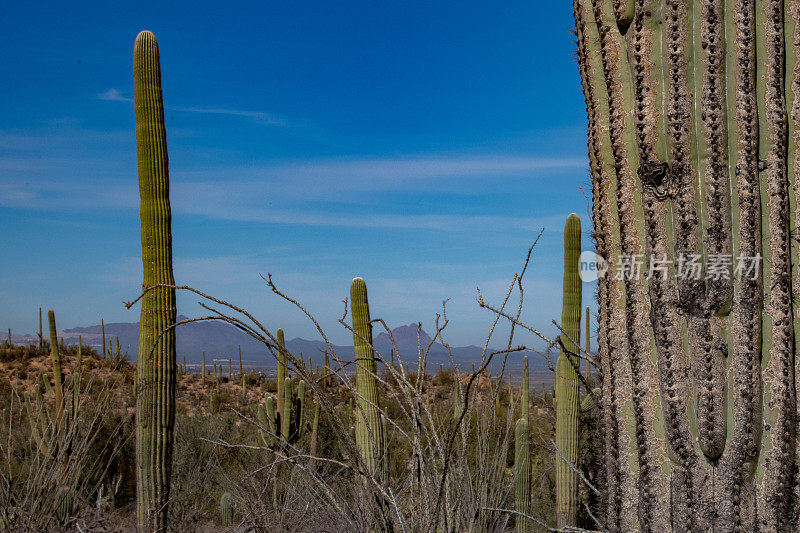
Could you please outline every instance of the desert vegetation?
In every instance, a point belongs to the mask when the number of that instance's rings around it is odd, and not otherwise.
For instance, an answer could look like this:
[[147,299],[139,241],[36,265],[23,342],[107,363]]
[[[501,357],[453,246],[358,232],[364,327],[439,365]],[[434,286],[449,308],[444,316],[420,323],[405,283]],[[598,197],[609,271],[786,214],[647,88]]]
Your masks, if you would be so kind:
[[[11,330],[0,350],[0,529],[15,531],[362,531],[367,532],[796,531],[800,517],[797,381],[800,322],[795,314],[800,283],[797,198],[800,193],[800,99],[800,2],[573,0],[577,59],[587,111],[591,198],[588,228],[596,249],[598,314],[592,317],[582,300],[581,218],[564,213],[562,312],[552,339],[525,320],[525,275],[536,254],[537,235],[503,294],[476,293],[476,304],[491,320],[478,363],[467,369],[450,348],[447,300],[435,311],[435,331],[427,340],[419,323],[417,348],[401,350],[379,309],[371,308],[366,279],[343,280],[340,325],[353,337],[352,351],[337,348],[310,309],[268,273],[261,277],[271,295],[304,317],[324,344],[322,365],[288,349],[284,330],[220,295],[175,280],[172,269],[172,219],[159,46],[148,30],[136,37],[133,60],[143,276],[141,293],[132,295],[125,307],[141,306],[137,354],[125,353],[102,335],[102,351],[59,340],[54,310],[47,313],[47,339],[40,310],[38,344],[13,344]],[[244,370],[240,353],[237,367],[203,361],[198,374],[178,362],[175,332],[184,325],[210,321],[225,323],[255,340],[276,375]],[[530,357],[544,358],[555,377],[553,390],[530,390]],[[183,292],[198,300],[203,316],[178,317],[176,300]],[[450,361],[436,369],[428,363],[433,344],[444,347]],[[538,351],[519,342],[522,333],[534,336],[547,347]],[[376,348],[375,333],[389,335],[390,350]],[[511,362],[522,364],[522,380],[511,379]],[[597,328],[597,345],[590,349],[590,330]]]

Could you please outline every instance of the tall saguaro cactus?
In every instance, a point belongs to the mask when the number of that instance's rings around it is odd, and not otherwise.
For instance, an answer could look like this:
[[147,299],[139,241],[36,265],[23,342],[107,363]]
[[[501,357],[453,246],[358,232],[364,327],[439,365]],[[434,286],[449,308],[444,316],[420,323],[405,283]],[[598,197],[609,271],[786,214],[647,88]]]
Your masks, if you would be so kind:
[[[286,355],[280,350],[278,351],[277,386],[277,409],[279,413],[283,413],[284,406],[285,392],[284,388],[287,375]],[[276,333],[277,341],[280,348],[285,349],[284,331],[279,328]]]
[[[797,531],[800,501],[797,495],[797,344],[800,334],[794,303],[800,290],[797,198],[800,193],[800,6],[799,0],[707,0],[695,2],[640,0],[574,0],[580,70],[589,123],[589,154],[593,188],[593,215],[598,251],[621,276],[605,276],[599,280],[598,370],[602,385],[602,419],[606,493],[602,518],[610,531]],[[642,272],[637,272],[636,258],[643,259]]]
[[[56,324],[53,310],[48,310],[49,329],[51,358],[53,372],[54,390],[54,394],[56,406],[56,428],[60,427],[60,425],[64,409],[62,377],[61,356],[59,351]],[[46,383],[49,385],[49,381]]]
[[356,442],[367,472],[374,476],[378,475],[382,462],[384,436],[380,417],[378,389],[376,376],[377,367],[372,346],[372,332],[366,284],[362,278],[357,277],[352,280],[350,291],[356,371],[356,389],[358,393],[356,416]]
[[515,519],[517,533],[529,533],[532,529],[531,520],[525,515],[530,515],[531,507],[530,453],[529,448],[528,419],[524,417],[517,420],[515,428],[515,451],[514,474],[515,507],[518,514]]
[[[137,492],[137,527],[139,531],[162,531],[166,529],[171,475],[175,410],[176,362],[174,330],[165,331],[177,319],[174,288],[158,287],[146,293],[142,299],[137,367],[136,438]],[[134,47],[134,91],[139,178],[143,279],[144,289],[159,284],[174,285],[172,268],[171,220],[167,150],[158,43],[152,32],[144,31],[137,36]]]
[[581,281],[579,277],[579,266],[581,227],[579,217],[573,213],[567,217],[564,232],[564,267],[562,317],[562,326],[564,334],[561,336],[563,347],[556,364],[555,390],[556,394],[556,431],[555,440],[559,455],[556,459],[556,516],[559,527],[572,526],[576,525],[578,502],[578,477],[574,467],[578,463],[580,384],[576,370],[579,364],[579,349],[576,343],[580,341],[581,297]]

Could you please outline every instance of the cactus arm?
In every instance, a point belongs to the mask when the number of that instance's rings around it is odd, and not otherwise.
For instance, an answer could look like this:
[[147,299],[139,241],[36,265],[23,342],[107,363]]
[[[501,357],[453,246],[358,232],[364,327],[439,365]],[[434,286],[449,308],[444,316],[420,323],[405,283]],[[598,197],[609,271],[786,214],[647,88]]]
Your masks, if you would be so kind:
[[271,395],[267,395],[265,402],[265,408],[270,431],[275,435],[278,435],[280,430],[280,421],[278,415],[275,410],[275,403]]
[[263,404],[258,404],[257,409],[257,419],[259,424],[263,429],[260,430],[260,435],[265,446],[270,447],[272,443],[272,437],[267,430],[271,430],[271,422],[268,418],[268,416],[265,408]]
[[[175,322],[176,313],[174,288],[161,287],[145,293],[142,300],[137,368],[136,442],[137,468],[137,527],[139,531],[164,530],[167,523],[175,410],[175,370],[176,362],[174,330],[166,331],[157,342],[159,334]],[[153,33],[143,31],[137,36],[134,47],[134,91],[139,178],[143,277],[143,287],[159,284],[173,285],[168,163],[158,44]]]

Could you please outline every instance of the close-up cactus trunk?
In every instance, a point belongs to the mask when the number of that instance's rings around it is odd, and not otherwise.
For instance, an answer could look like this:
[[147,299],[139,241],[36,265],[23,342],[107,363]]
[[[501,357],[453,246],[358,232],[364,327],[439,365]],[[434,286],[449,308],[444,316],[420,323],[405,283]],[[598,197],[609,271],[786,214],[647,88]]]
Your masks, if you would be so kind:
[[588,142],[593,191],[592,212],[597,251],[609,264],[608,274],[599,279],[598,371],[601,384],[601,420],[605,494],[600,518],[609,531],[790,531],[798,528],[797,459],[796,345],[798,334],[793,305],[799,286],[796,198],[800,190],[800,129],[800,1],[708,0],[702,2],[574,0],[579,66],[588,117]]
[[579,277],[579,258],[581,251],[581,227],[579,217],[573,213],[567,217],[564,230],[564,268],[562,314],[562,349],[556,364],[555,379],[556,401],[556,420],[555,441],[557,448],[556,469],[556,515],[558,527],[576,526],[578,504],[578,477],[575,467],[578,461],[580,390],[580,382],[577,374],[579,349],[576,343],[580,341],[581,297],[581,281]]
[[[176,358],[174,330],[168,329],[176,320],[175,289],[166,287],[158,287],[145,293],[142,299],[137,369],[136,422],[137,511],[137,527],[139,531],[165,531],[167,523],[175,416]],[[152,33],[144,31],[137,36],[134,47],[134,91],[139,178],[143,279],[144,289],[159,284],[174,285],[172,266],[171,222],[167,150],[158,43]]]
[[358,395],[356,413],[356,440],[360,454],[366,470],[371,475],[376,477],[379,473],[384,446],[383,432],[380,417],[378,387],[376,376],[377,368],[372,343],[373,339],[366,284],[362,278],[358,277],[351,282],[351,309],[356,371],[356,388]]

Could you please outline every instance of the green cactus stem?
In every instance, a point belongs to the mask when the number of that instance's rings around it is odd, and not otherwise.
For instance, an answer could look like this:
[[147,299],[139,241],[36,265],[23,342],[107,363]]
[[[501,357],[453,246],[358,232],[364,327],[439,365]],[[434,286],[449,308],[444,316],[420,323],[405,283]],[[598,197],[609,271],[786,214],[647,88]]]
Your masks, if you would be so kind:
[[42,349],[44,340],[43,339],[43,328],[42,313],[42,309],[43,308],[39,307],[39,334],[38,332],[39,338],[39,348]]
[[[260,429],[260,435],[265,446],[269,447],[272,445],[273,439],[269,432],[266,430],[272,431],[271,427],[272,423],[264,405],[259,403],[257,407],[257,420],[262,429]],[[274,405],[273,407],[273,415],[274,413]]]
[[[136,435],[137,501],[137,530],[142,531],[162,531],[166,529],[169,509],[175,411],[176,362],[175,333],[170,327],[176,320],[175,289],[168,287],[158,287],[148,291],[142,298],[137,367]],[[158,284],[174,285],[172,265],[171,220],[167,148],[158,43],[152,32],[144,31],[137,36],[134,47],[134,95],[139,178],[143,277],[143,287],[147,289]]]
[[[587,305],[585,312],[586,312],[585,319],[585,352],[587,357],[591,357],[591,337],[590,314],[590,309]],[[589,380],[591,376],[591,363],[587,358],[586,363],[586,369],[585,371],[586,379]]]
[[523,373],[522,382],[521,405],[521,418],[525,419],[525,421],[529,423],[530,400],[529,399],[529,365],[528,356],[523,356]]
[[[51,359],[53,374],[53,397],[55,398],[56,412],[56,429],[60,428],[61,420],[63,414],[64,408],[62,377],[61,357],[58,345],[56,324],[53,310],[48,310],[48,315],[50,334],[50,341]],[[46,377],[45,378],[49,387],[50,384]]]
[[318,440],[318,430],[321,406],[320,406],[319,402],[314,402],[314,415],[311,430],[310,443],[309,447],[311,456],[315,456],[317,452]]
[[330,366],[329,355],[327,351],[325,351],[324,358],[324,372],[323,387],[327,388],[330,383]]
[[561,336],[563,346],[556,367],[556,445],[562,457],[556,457],[556,513],[558,528],[576,526],[578,505],[578,478],[574,468],[578,463],[580,382],[575,370],[580,361],[577,356],[579,349],[573,342],[580,339],[581,291],[581,281],[579,275],[579,266],[581,226],[579,217],[573,213],[567,217],[564,233],[564,270],[562,316],[562,327],[565,334]]
[[228,364],[229,376],[229,381],[232,381],[232,361],[229,357]]
[[284,411],[284,405],[285,393],[284,386],[287,375],[286,360],[286,355],[282,352],[285,347],[284,331],[279,328],[276,335],[279,348],[277,356],[277,411],[282,414]]
[[81,380],[82,356],[82,337],[79,335],[75,369],[73,373],[73,417],[76,421],[77,419],[79,411]]
[[297,391],[297,396],[296,401],[298,406],[297,421],[296,425],[298,433],[302,432],[304,426],[305,418],[306,385],[305,380],[300,380],[298,384]]
[[515,447],[514,480],[515,510],[519,513],[515,518],[517,533],[529,533],[532,529],[532,524],[530,519],[523,515],[530,515],[531,509],[530,457],[528,435],[528,422],[523,417],[516,421],[515,432]]
[[228,491],[222,494],[220,501],[220,510],[221,522],[223,527],[231,527],[233,523],[233,509],[232,496]]
[[284,400],[282,403],[283,411],[282,409],[280,419],[281,427],[281,431],[280,435],[282,440],[288,442],[291,435],[292,406],[293,402],[292,379],[287,377],[284,381],[283,391],[284,393]]
[[351,284],[351,308],[356,370],[356,388],[358,395],[358,406],[356,412],[356,442],[366,470],[373,478],[379,474],[384,445],[384,437],[380,417],[378,389],[376,375],[377,367],[372,346],[372,332],[366,284],[362,278],[356,277]]

